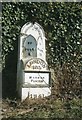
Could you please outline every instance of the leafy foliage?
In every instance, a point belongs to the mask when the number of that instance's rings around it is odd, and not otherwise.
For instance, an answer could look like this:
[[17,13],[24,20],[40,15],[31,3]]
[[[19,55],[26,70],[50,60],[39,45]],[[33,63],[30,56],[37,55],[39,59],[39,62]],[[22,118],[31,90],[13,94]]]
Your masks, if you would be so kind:
[[20,31],[20,30],[23,24],[29,21],[33,22],[37,22],[36,21],[42,25],[46,33],[46,37],[48,40],[47,47],[49,55],[48,60],[50,63],[50,65],[53,65],[58,62],[62,64],[62,62],[67,61],[75,61],[76,58],[80,59],[81,55],[80,57],[81,47],[80,48],[81,43],[81,7],[80,3],[40,3],[3,3],[3,14],[2,19],[3,43],[3,56],[9,52],[9,51],[14,49],[12,43],[17,40],[18,35],[19,37]]
[[[46,98],[43,99],[40,98],[36,99],[27,99],[24,101],[20,103],[18,102],[20,101],[13,101],[13,102],[10,100],[8,100],[4,101],[3,106],[3,112],[5,108],[5,111],[3,115],[4,120],[5,118],[9,120],[10,118],[10,120],[14,118],[14,119],[18,119],[19,118],[24,120],[25,119],[38,119],[42,118],[42,119],[46,118],[53,119],[58,118],[56,119],[62,118],[66,119],[64,120],[70,119],[70,118],[75,120],[79,118],[80,120],[82,112],[80,108],[82,107],[82,100],[80,99],[75,99],[68,101],[64,100],[66,101],[62,101],[59,99],[54,100],[51,98],[52,99]],[[17,104],[17,106],[13,106],[15,105],[13,103]]]
[[[77,96],[80,94],[80,80],[79,78],[80,74],[80,70],[82,55],[81,56],[82,51],[82,47],[81,46],[82,42],[81,33],[82,32],[81,25],[82,20],[81,18],[82,12],[82,8],[81,3],[63,3],[53,2],[49,2],[45,4],[44,2],[39,3],[39,2],[32,3],[30,2],[21,2],[17,3],[2,3],[2,50],[3,65],[4,65],[6,57],[12,52],[10,51],[15,51],[15,54],[13,55],[17,56],[17,51],[18,41],[20,33],[21,27],[27,22],[38,22],[43,28],[45,32],[45,35],[47,39],[46,41],[47,59],[49,66],[49,67],[54,69],[55,73],[59,86],[59,92],[62,94],[67,94],[71,92]],[[78,87],[78,92],[76,92],[77,90],[77,85]],[[9,69],[8,66],[7,69]],[[73,89],[72,87],[73,84]]]

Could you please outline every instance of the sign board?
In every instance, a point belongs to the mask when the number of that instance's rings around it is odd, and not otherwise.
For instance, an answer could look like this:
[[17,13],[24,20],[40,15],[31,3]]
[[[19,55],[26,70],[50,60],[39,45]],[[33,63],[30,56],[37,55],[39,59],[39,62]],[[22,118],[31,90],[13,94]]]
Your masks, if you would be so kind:
[[47,63],[41,59],[37,58],[34,58],[30,59],[30,60],[26,62],[25,66],[25,70],[39,70],[37,71],[43,70],[47,70],[48,68]]
[[50,72],[41,72],[37,71],[39,72],[33,71],[35,72],[31,71],[27,72],[29,71],[25,71],[25,79],[24,83],[25,85],[38,86],[49,86],[50,84]]
[[23,41],[23,58],[33,57],[37,57],[37,43],[34,37],[30,35],[26,37],[25,37]]

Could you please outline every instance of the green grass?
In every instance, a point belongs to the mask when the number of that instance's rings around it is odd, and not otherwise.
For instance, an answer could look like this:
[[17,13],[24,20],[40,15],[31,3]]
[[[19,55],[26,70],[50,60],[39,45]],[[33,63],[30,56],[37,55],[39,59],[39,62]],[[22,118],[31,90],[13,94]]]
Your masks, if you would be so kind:
[[[24,119],[28,119],[26,120],[33,118],[37,119],[38,117],[38,119],[41,118],[64,118],[75,119],[73,120],[77,119],[78,120],[78,119],[82,120],[82,109],[81,111],[82,105],[82,99],[75,99],[67,101],[65,99],[64,101],[57,99],[58,100],[43,98],[45,99],[28,99],[20,103],[20,105],[18,106],[13,110],[10,112],[14,112],[14,115],[8,116],[8,118],[9,120],[13,118],[17,120],[18,118],[23,120]],[[27,112],[23,114],[18,114],[17,112],[19,109],[19,113],[21,108],[23,112],[24,109]],[[28,109],[29,109],[33,108],[33,110],[28,112],[27,113]],[[16,110],[16,114],[15,112]]]

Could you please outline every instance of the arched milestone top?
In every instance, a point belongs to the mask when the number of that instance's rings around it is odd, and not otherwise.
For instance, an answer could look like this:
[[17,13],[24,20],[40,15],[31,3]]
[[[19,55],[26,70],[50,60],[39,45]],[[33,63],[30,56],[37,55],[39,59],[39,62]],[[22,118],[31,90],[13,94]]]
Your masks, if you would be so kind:
[[34,57],[43,59],[45,62],[46,60],[45,45],[45,38],[46,40],[45,35],[43,28],[42,29],[42,25],[41,27],[36,21],[34,24],[30,22],[27,22],[21,29],[20,44],[20,59],[27,59],[25,58],[29,59],[30,57]]
[[30,22],[26,22],[28,23],[24,24],[21,30],[21,33],[27,33],[27,31],[31,28],[37,29],[37,28],[41,30],[44,36],[45,36],[44,30],[43,30],[42,26],[40,26],[36,21],[34,24]]
[[27,22],[27,23],[23,25],[21,29],[21,34],[22,32],[25,33],[26,28],[29,27],[33,26],[34,25],[30,22]]
[[34,25],[40,26],[38,27],[42,30],[42,31],[44,35],[45,35],[44,31],[42,27],[42,25],[41,27],[36,21]]

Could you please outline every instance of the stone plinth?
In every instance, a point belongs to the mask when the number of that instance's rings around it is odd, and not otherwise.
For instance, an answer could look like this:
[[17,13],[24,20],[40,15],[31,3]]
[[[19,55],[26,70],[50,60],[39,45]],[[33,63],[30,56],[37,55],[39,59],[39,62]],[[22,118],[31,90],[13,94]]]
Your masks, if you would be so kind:
[[27,97],[30,98],[37,98],[41,97],[42,98],[48,96],[52,95],[51,94],[51,88],[47,87],[40,87],[42,88],[38,87],[34,88],[30,87],[32,88],[22,88],[22,93],[21,97],[22,95],[21,99],[23,100],[27,98]]

